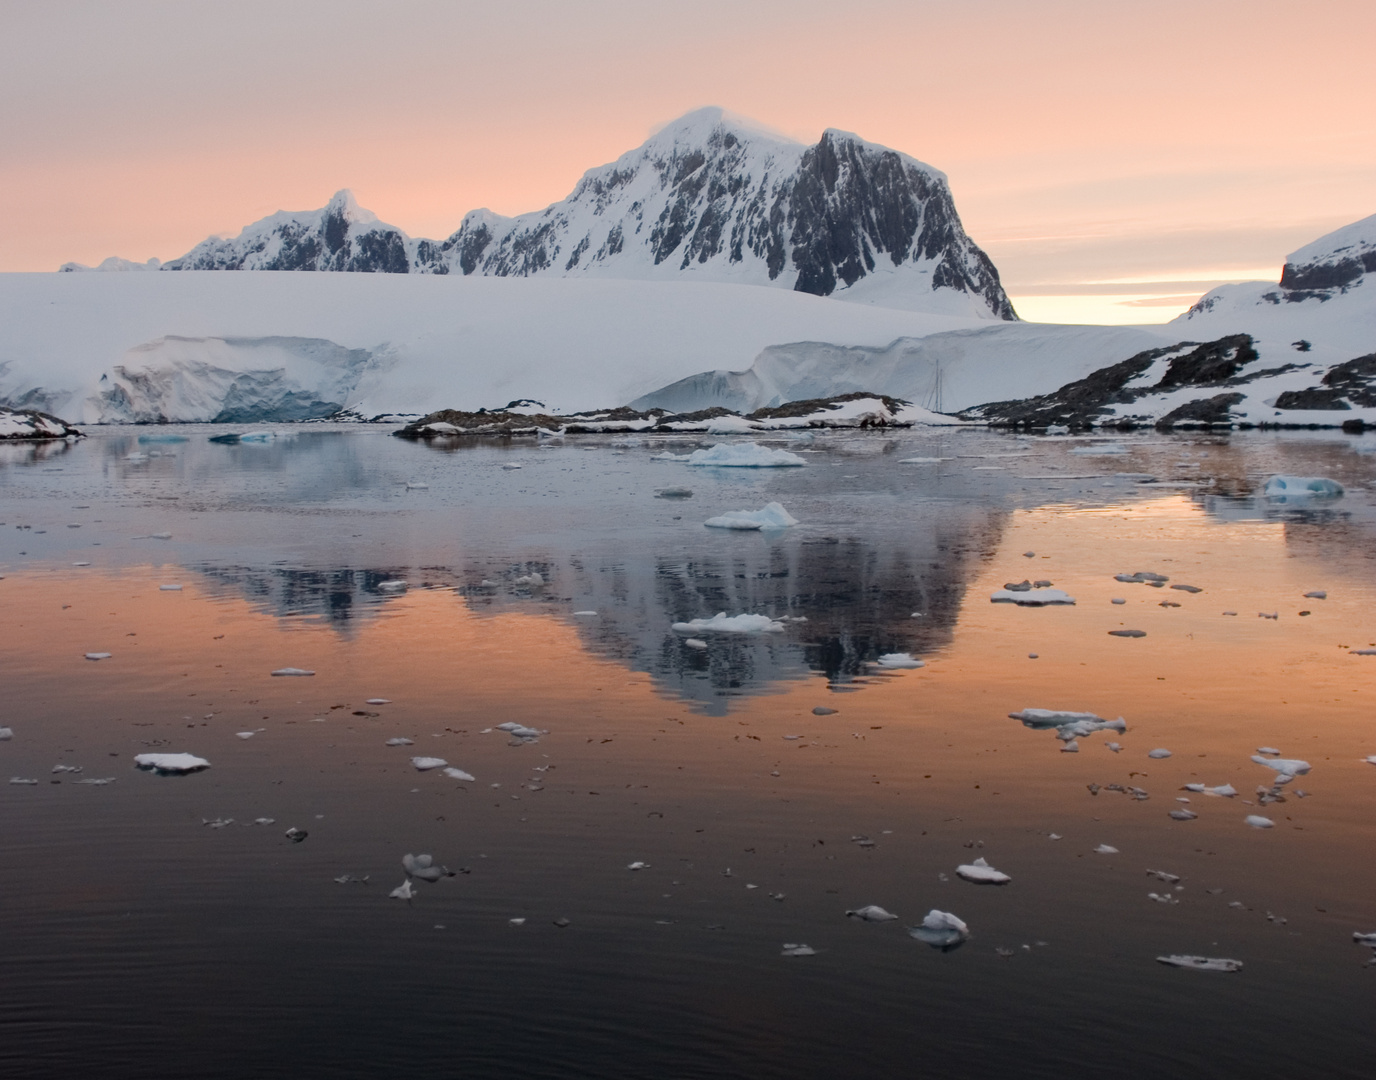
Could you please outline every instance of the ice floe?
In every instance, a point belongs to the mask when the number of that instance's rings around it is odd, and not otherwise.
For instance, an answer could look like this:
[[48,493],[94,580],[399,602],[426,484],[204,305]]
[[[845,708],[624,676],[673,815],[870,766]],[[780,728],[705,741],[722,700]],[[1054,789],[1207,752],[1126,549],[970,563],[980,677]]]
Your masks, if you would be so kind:
[[14,734],[12,728],[8,727],[0,727],[0,741],[8,741],[12,739]]
[[84,654],[85,659],[93,661],[97,661],[111,658],[113,654],[106,652],[89,652]]
[[1224,958],[1215,958],[1193,955],[1172,954],[1155,958],[1157,962],[1172,967],[1206,971],[1229,972],[1238,972],[1243,966],[1241,961]]
[[1247,815],[1244,819],[1245,823],[1250,826],[1259,829],[1268,829],[1273,828],[1275,824],[1273,820],[1260,815]]
[[438,757],[421,756],[411,757],[411,763],[416,770],[421,771],[427,771],[444,767],[448,764],[446,760]]
[[811,956],[816,955],[816,950],[806,944],[798,943],[783,943],[781,956]]
[[1216,797],[1224,797],[1231,798],[1238,794],[1237,790],[1230,784],[1225,784],[1212,787],[1199,783],[1188,783],[1181,789]]
[[779,502],[771,502],[758,511],[730,511],[706,520],[703,524],[708,527],[741,530],[754,530],[779,529],[797,525],[798,521],[789,514]]
[[708,648],[708,643],[702,639],[694,638],[689,638],[684,640],[683,644],[687,647],[699,650],[704,650]]
[[784,623],[762,614],[744,614],[728,617],[724,611],[708,619],[696,619],[685,622],[674,622],[671,627],[675,631],[681,633],[691,633],[714,632],[739,634],[781,632],[785,630]]
[[1012,879],[1008,874],[1001,872],[990,866],[984,858],[980,857],[971,864],[964,864],[956,867],[956,874],[963,879],[978,884],[993,884],[1000,885],[1009,883]]
[[454,872],[436,863],[430,854],[413,855],[408,853],[402,858],[402,863],[408,878],[434,882],[444,877],[455,876]]
[[1177,821],[1186,821],[1198,819],[1198,814],[1190,810],[1182,808],[1178,808],[1168,812],[1168,816]]
[[1145,571],[1138,571],[1131,574],[1123,573],[1114,575],[1115,580],[1124,583],[1136,583],[1151,584],[1159,587],[1169,580],[1167,576]]
[[187,753],[144,753],[134,756],[135,766],[141,769],[154,771],[160,774],[185,774],[199,771],[209,768],[210,764],[206,759]]
[[1077,738],[1108,729],[1123,734],[1127,729],[1126,722],[1122,717],[1112,720],[1105,720],[1093,713],[1031,708],[1025,708],[1019,712],[1007,714],[1012,718],[1021,721],[1026,727],[1036,730],[1055,730],[1057,739],[1065,744],[1063,749],[1067,752],[1078,752]]
[[1338,497],[1344,495],[1344,487],[1336,481],[1325,477],[1307,477],[1276,475],[1267,480],[1264,491],[1267,498],[1276,499],[1302,499]]
[[686,459],[686,464],[693,466],[745,467],[793,467],[806,465],[805,459],[787,451],[764,447],[754,442],[741,443],[719,443],[710,448],[694,450]]
[[1253,762],[1273,770],[1278,774],[1277,783],[1285,783],[1296,776],[1310,773],[1311,767],[1309,762],[1298,759],[1288,759],[1264,757],[1258,754],[1251,757]]
[[1094,849],[1095,853],[1107,855],[1120,854],[1119,849],[1110,845],[1101,843]]
[[384,745],[391,747],[413,745],[414,741],[410,738],[397,736],[390,738],[385,741]]
[[497,730],[502,731],[517,739],[526,740],[532,740],[549,733],[547,731],[526,726],[516,722],[509,721],[495,726]]
[[461,769],[450,766],[443,769],[443,774],[458,781],[476,782],[476,777]]
[[1327,592],[1323,590],[1315,590],[1303,594],[1304,598],[1327,600]]
[[1164,759],[1169,758],[1173,755],[1170,750],[1162,748],[1157,748],[1148,752],[1147,756],[1152,759]]
[[412,882],[409,878],[400,885],[389,893],[389,898],[395,898],[409,901],[415,896],[414,887]]
[[1076,600],[1063,590],[1052,588],[1033,588],[1025,590],[1006,587],[992,593],[990,599],[992,603],[1011,603],[1022,606],[1075,605]]
[[626,865],[626,870],[635,871],[650,868],[650,864],[643,861],[634,861]]
[[882,922],[894,920],[898,917],[879,906],[871,904],[855,909],[846,911],[845,916],[868,922]]
[[932,909],[924,918],[921,925],[908,928],[908,932],[912,937],[936,948],[946,951],[958,946],[969,938],[969,929],[966,923],[952,913]]
[[271,675],[275,677],[297,677],[314,676],[315,672],[312,670],[288,667],[271,671]]
[[368,698],[365,703],[371,705],[382,705],[391,703],[391,699],[379,698]]
[[917,669],[925,666],[925,661],[916,658],[905,652],[882,654],[873,662],[875,666],[881,669],[895,670],[908,669]]

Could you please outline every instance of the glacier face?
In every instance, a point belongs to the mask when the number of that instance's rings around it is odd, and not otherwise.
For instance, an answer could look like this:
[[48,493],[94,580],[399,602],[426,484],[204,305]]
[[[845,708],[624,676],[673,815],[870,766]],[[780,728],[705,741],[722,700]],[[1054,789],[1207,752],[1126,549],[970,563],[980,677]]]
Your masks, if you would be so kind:
[[653,280],[680,279],[772,285],[811,294],[966,317],[1016,319],[992,261],[964,232],[946,178],[927,164],[845,132],[829,130],[812,146],[795,143],[713,108],[691,112],[616,161],[587,172],[567,198],[543,210],[508,218],[481,209],[467,214],[457,231],[443,241],[412,238],[358,206],[348,191],[339,192],[321,211],[280,212],[247,227],[234,239],[210,238],[180,258],[162,265],[165,270],[299,270],[479,275],[504,277],[591,276]]

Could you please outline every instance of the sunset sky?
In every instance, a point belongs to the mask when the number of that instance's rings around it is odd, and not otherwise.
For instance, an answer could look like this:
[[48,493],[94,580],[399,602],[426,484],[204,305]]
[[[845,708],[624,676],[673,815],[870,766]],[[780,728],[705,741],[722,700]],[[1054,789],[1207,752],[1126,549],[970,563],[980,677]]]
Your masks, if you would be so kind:
[[319,208],[337,188],[351,187],[361,204],[414,236],[446,237],[477,206],[508,214],[538,209],[565,196],[585,169],[617,158],[666,121],[701,105],[719,105],[810,143],[831,126],[904,151],[947,172],[967,231],[992,255],[1022,316],[1061,321],[1162,321],[1219,281],[1277,277],[1285,253],[1335,227],[1376,212],[1376,82],[1371,77],[1376,5],[1367,0],[1177,2],[1173,0],[885,0],[662,3],[643,0],[508,0],[504,4],[413,0],[46,1],[0,0],[0,271],[51,271],[67,260],[175,258],[212,233],[231,233],[274,210]]

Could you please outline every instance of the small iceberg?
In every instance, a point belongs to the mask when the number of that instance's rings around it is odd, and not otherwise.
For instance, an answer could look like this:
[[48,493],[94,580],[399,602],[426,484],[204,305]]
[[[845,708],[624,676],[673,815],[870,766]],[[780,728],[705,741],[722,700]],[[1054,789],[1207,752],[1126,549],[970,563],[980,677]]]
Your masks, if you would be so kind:
[[513,722],[505,722],[496,726],[496,730],[505,732],[518,739],[531,740],[549,732]]
[[450,766],[443,769],[443,774],[458,781],[476,782],[476,777],[461,769]]
[[273,677],[301,677],[314,676],[316,671],[291,667],[287,667],[270,672]]
[[1258,754],[1251,757],[1253,762],[1264,766],[1273,770],[1278,774],[1276,783],[1280,784],[1288,782],[1296,776],[1310,773],[1311,767],[1309,762],[1298,759],[1288,759],[1264,757]]
[[1165,956],[1156,957],[1157,962],[1172,967],[1206,971],[1229,972],[1238,972],[1243,966],[1241,961],[1224,958],[1210,958],[1201,956],[1172,954]]
[[680,633],[694,633],[711,632],[744,634],[781,632],[786,629],[783,623],[763,614],[744,614],[728,617],[724,611],[708,619],[696,619],[685,622],[672,623],[671,629]]
[[1336,481],[1323,477],[1305,477],[1278,475],[1267,480],[1264,490],[1265,496],[1269,499],[1288,500],[1293,499],[1332,498],[1344,495],[1344,487]]
[[444,767],[448,764],[446,760],[438,757],[416,756],[411,759],[411,764],[419,771],[426,771]]
[[1110,845],[1101,843],[1094,849],[1095,853],[1107,855],[1120,854],[1119,849]]
[[741,530],[755,530],[780,529],[796,525],[798,521],[789,514],[779,502],[771,502],[758,511],[730,511],[704,521],[706,527]]
[[1273,820],[1260,815],[1247,815],[1244,819],[1245,823],[1251,827],[1259,829],[1268,829],[1273,828],[1275,824]]
[[966,923],[951,913],[933,909],[924,917],[921,926],[907,928],[909,935],[918,940],[943,951],[949,951],[961,945],[969,936],[969,929]]
[[1004,588],[991,593],[990,603],[1011,603],[1022,606],[1075,605],[1077,600],[1063,590],[1052,588],[1033,588],[1028,590]]
[[1110,730],[1124,734],[1128,728],[1122,716],[1114,720],[1105,720],[1093,713],[1029,708],[1025,708],[1019,712],[1008,714],[1010,718],[1020,720],[1026,727],[1036,730],[1055,730],[1057,739],[1066,745],[1062,748],[1066,752],[1078,752],[1078,746],[1075,740],[1099,731]]
[[687,647],[699,650],[706,650],[708,647],[708,643],[702,639],[694,638],[689,638],[684,640],[683,644]]
[[800,467],[806,464],[803,458],[787,451],[763,447],[753,442],[731,444],[719,443],[710,448],[694,450],[685,461],[690,466],[743,467]]
[[391,747],[413,745],[413,739],[398,736],[387,739],[383,745]]
[[879,669],[889,670],[916,669],[925,667],[925,661],[916,658],[905,652],[881,654],[873,663]]
[[269,431],[252,431],[244,433],[228,433],[211,437],[207,440],[212,443],[232,445],[243,443],[254,444],[261,444],[269,442],[277,437],[276,433]]
[[1010,876],[991,867],[983,857],[977,859],[971,864],[960,865],[956,869],[956,874],[964,880],[979,884],[988,884],[1003,885],[1012,881]]
[[389,898],[394,898],[409,901],[414,897],[414,887],[412,881],[408,878],[403,884],[392,890],[389,894]]
[[897,916],[877,905],[866,905],[859,908],[845,911],[845,916],[868,922],[883,922],[896,920]]
[[201,771],[210,767],[210,763],[205,759],[186,753],[143,753],[135,756],[134,761],[137,768],[156,772],[161,775],[179,775]]
[[632,871],[637,871],[651,867],[647,862],[641,861],[633,861],[626,866],[626,869]]
[[454,872],[443,866],[436,864],[430,854],[413,855],[409,853],[403,857],[402,862],[408,879],[418,879],[431,882],[435,882],[446,876],[455,876]]

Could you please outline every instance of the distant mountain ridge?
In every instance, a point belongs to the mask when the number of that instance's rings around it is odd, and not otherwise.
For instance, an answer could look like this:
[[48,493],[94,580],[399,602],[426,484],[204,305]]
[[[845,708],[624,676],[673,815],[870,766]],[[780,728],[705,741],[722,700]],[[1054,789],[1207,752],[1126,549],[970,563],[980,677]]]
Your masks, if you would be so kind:
[[[473,210],[447,240],[414,239],[358,206],[350,192],[341,190],[321,211],[280,212],[247,226],[236,238],[209,238],[183,256],[160,265],[107,260],[100,269],[279,270],[696,280],[771,285],[806,293],[954,315],[1016,320],[991,259],[964,233],[945,175],[918,160],[844,132],[828,129],[814,146],[801,145],[710,107],[685,115],[618,160],[587,172],[567,198],[543,210],[512,217]],[[69,262],[62,270],[87,269]]]

